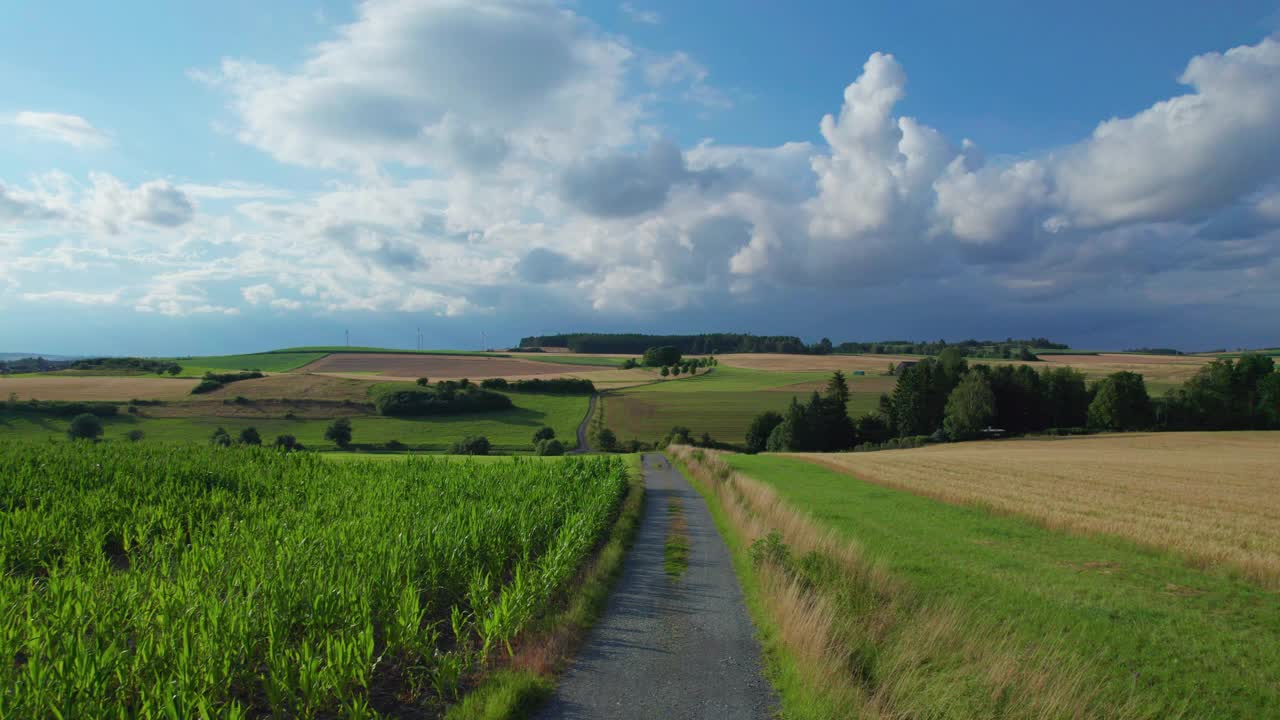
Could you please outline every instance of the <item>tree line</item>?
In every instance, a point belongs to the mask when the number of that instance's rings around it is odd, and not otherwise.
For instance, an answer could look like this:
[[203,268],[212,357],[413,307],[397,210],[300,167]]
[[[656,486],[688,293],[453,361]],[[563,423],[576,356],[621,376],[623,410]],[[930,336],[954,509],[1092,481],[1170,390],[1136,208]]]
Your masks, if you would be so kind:
[[744,438],[747,451],[794,451],[823,452],[884,447],[911,447],[926,443],[1034,433],[1073,434],[1099,431],[1280,429],[1280,374],[1272,357],[1248,353],[1237,360],[1218,359],[1201,368],[1193,378],[1160,398],[1151,398],[1142,375],[1124,370],[1089,383],[1081,372],[1067,367],[1034,369],[1030,366],[969,364],[958,348],[947,348],[936,358],[927,358],[902,370],[892,393],[881,395],[879,410],[851,420],[846,414],[848,387],[842,372],[834,373],[824,393],[814,392],[806,404],[794,398],[786,413],[764,412],[755,417]]
[[957,348],[965,357],[979,357],[1034,360],[1036,350],[1067,350],[1070,346],[1041,337],[1023,339],[987,340],[970,339],[952,343],[941,340],[934,342],[899,340],[833,343],[828,337],[809,345],[796,336],[762,336],[738,333],[715,333],[683,335],[654,335],[634,333],[575,333],[526,337],[521,339],[519,349],[525,350],[542,347],[566,347],[575,353],[641,353],[651,348],[668,346],[684,354],[760,353],[807,354],[904,354],[935,355],[948,348]]

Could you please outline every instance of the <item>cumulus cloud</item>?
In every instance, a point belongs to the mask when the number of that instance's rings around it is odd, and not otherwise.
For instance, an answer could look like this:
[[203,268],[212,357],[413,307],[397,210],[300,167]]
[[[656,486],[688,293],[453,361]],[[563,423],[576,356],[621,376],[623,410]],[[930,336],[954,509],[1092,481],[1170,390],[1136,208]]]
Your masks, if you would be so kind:
[[135,188],[131,188],[111,175],[100,173],[90,173],[91,186],[84,208],[94,223],[109,232],[119,232],[122,226],[131,223],[139,223],[166,228],[174,228],[187,224],[195,215],[195,205],[184,192],[167,181],[156,180],[143,183]]
[[578,262],[564,254],[548,248],[534,248],[527,253],[516,263],[515,270],[517,277],[527,282],[537,284],[545,284],[578,278],[590,273],[594,269],[590,265]]
[[630,2],[623,2],[619,7],[623,14],[634,22],[650,25],[657,25],[661,23],[662,19],[660,14],[654,11],[641,9]]
[[76,115],[46,112],[23,111],[16,114],[9,120],[10,124],[32,136],[44,140],[64,143],[80,149],[105,147],[110,144],[109,136],[95,127],[84,118]]

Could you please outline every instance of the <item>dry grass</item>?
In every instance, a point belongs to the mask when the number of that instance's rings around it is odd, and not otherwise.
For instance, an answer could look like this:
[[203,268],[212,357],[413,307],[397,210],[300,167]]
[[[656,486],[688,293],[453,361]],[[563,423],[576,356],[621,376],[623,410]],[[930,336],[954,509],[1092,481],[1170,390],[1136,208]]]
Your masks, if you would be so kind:
[[[1142,374],[1147,381],[1163,385],[1179,383],[1191,378],[1200,367],[1213,359],[1204,357],[1106,353],[1097,355],[1045,355],[1040,362],[1023,363],[992,359],[971,358],[969,363],[1002,364],[1027,364],[1036,369],[1066,366],[1075,368],[1091,378],[1099,378],[1118,371],[1129,371]],[[729,354],[718,357],[724,366],[779,372],[842,370],[846,372],[865,371],[868,375],[886,373],[889,363],[921,360],[918,356],[872,355]]]
[[262,378],[231,383],[218,390],[205,394],[204,398],[220,400],[240,396],[256,400],[263,399],[317,400],[369,402],[368,390],[375,380],[367,377],[362,380],[340,378],[323,375],[296,373],[270,375]]
[[[795,557],[813,553],[836,565],[840,588],[817,588],[800,575],[766,562],[755,567],[763,605],[788,656],[795,665],[808,696],[804,704],[812,714],[829,717],[895,718],[990,716],[1013,718],[1080,717],[1133,717],[1139,714],[1133,706],[1101,704],[1090,682],[1090,666],[1048,637],[1034,647],[1016,639],[1006,628],[956,608],[921,604],[908,588],[865,557],[857,544],[834,533],[787,503],[769,486],[731,470],[714,452],[674,446],[667,451],[681,460],[717,503],[744,545],[778,531]],[[839,610],[836,597],[842,594],[847,608],[849,593],[861,597],[857,614]]]
[[356,373],[377,373],[384,379],[428,377],[433,381],[439,380],[469,378],[478,380],[493,377],[518,378],[522,377],[561,376],[583,372],[583,365],[540,362],[514,358],[474,356],[427,355],[381,353],[334,353],[306,366],[306,372],[338,375]]
[[987,506],[997,511],[1028,516],[1051,528],[1110,534],[1182,554],[1198,567],[1234,569],[1269,588],[1280,588],[1280,433],[1252,432],[1103,435],[1090,437],[961,443],[914,450],[826,455],[796,455],[813,462],[872,482],[953,503]]
[[0,398],[7,399],[13,394],[18,399],[100,401],[126,401],[131,399],[152,400],[173,400],[188,397],[198,380],[175,378],[96,376],[38,376],[0,379]]

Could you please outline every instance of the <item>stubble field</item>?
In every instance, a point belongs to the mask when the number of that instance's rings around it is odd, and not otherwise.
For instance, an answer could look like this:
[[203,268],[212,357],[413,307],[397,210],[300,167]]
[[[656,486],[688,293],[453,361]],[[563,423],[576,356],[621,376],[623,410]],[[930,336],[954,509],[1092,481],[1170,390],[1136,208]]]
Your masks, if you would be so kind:
[[864,480],[957,504],[975,505],[1031,518],[1051,528],[1112,535],[1178,553],[1199,567],[1228,569],[1270,588],[1280,588],[1280,434],[1263,432],[1219,432],[1106,435],[1090,437],[961,443],[912,450],[828,455],[795,455]]

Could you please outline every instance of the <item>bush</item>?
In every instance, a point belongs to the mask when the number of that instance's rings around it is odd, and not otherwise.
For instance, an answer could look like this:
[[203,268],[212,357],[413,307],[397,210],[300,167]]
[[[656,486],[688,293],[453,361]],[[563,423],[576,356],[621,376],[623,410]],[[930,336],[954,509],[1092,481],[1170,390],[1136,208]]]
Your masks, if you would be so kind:
[[18,401],[15,394],[11,394],[9,402],[0,402],[0,410],[15,412],[70,418],[83,414],[90,414],[100,418],[112,417],[118,415],[118,407],[115,403],[105,402],[59,401],[42,401],[36,400]]
[[481,381],[480,386],[485,389],[498,390],[504,390],[508,388],[509,384],[507,380],[503,378],[489,378]]
[[203,394],[215,391],[222,388],[224,386],[222,382],[216,380],[205,378],[196,386],[191,391],[192,394]]
[[680,426],[674,426],[664,437],[660,443],[663,448],[672,444],[689,445],[694,445],[694,441],[692,437],[692,432],[688,427]]
[[393,439],[384,444],[385,449],[392,451],[402,451],[407,449],[407,446],[403,443],[395,439]]
[[642,361],[643,365],[650,367],[672,366],[677,364],[681,361],[682,353],[680,349],[674,346],[649,347],[643,354]]
[[340,448],[346,449],[350,444],[353,435],[351,421],[347,418],[338,418],[331,423],[325,431],[324,438],[335,443]]
[[132,442],[138,442],[144,439],[145,433],[140,429],[133,429],[128,432],[125,437]]
[[783,416],[779,413],[772,411],[766,411],[756,416],[749,427],[745,439],[747,453],[758,453],[767,450],[769,437],[775,428],[783,422]]
[[212,435],[210,441],[212,445],[223,447],[228,447],[232,445],[232,439],[226,430],[218,426]]
[[429,385],[429,377],[420,377],[416,379],[416,384],[421,387],[425,387]]
[[450,449],[450,454],[457,455],[488,455],[490,451],[491,447],[490,441],[484,436],[469,436],[453,444]]
[[263,378],[264,374],[257,371],[245,371],[239,372],[218,373],[208,372],[202,378],[225,384],[245,380]]
[[239,440],[240,444],[259,446],[262,442],[261,436],[255,427],[250,426],[243,429],[239,435]]
[[622,363],[621,368],[624,369],[632,369],[637,367],[641,364],[635,359],[633,358],[628,358]]
[[451,383],[441,383],[434,388],[390,388],[377,393],[373,401],[379,414],[386,416],[408,417],[494,411],[509,409],[514,405],[507,396],[472,385],[464,388]]
[[286,451],[299,451],[305,449],[303,445],[297,441],[296,437],[290,434],[281,434],[275,439],[274,446]]
[[606,427],[598,427],[592,432],[591,445],[594,449],[604,452],[613,452],[617,450],[617,441],[616,434],[610,429]]
[[663,377],[667,377],[670,375],[670,371],[666,366],[662,367],[660,371],[660,375]]
[[535,444],[543,440],[550,440],[555,438],[556,434],[553,428],[545,426],[538,429],[534,434],[532,440]]
[[587,379],[567,378],[541,379],[535,378],[524,380],[518,380],[502,386],[513,392],[544,393],[542,394],[589,395],[596,391],[593,382]]
[[73,418],[67,430],[68,437],[72,440],[96,440],[103,435],[104,429],[101,420],[95,415],[88,413],[83,413]]
[[565,447],[560,441],[552,438],[553,439],[544,439],[535,443],[535,451],[538,456],[561,456],[565,454]]

